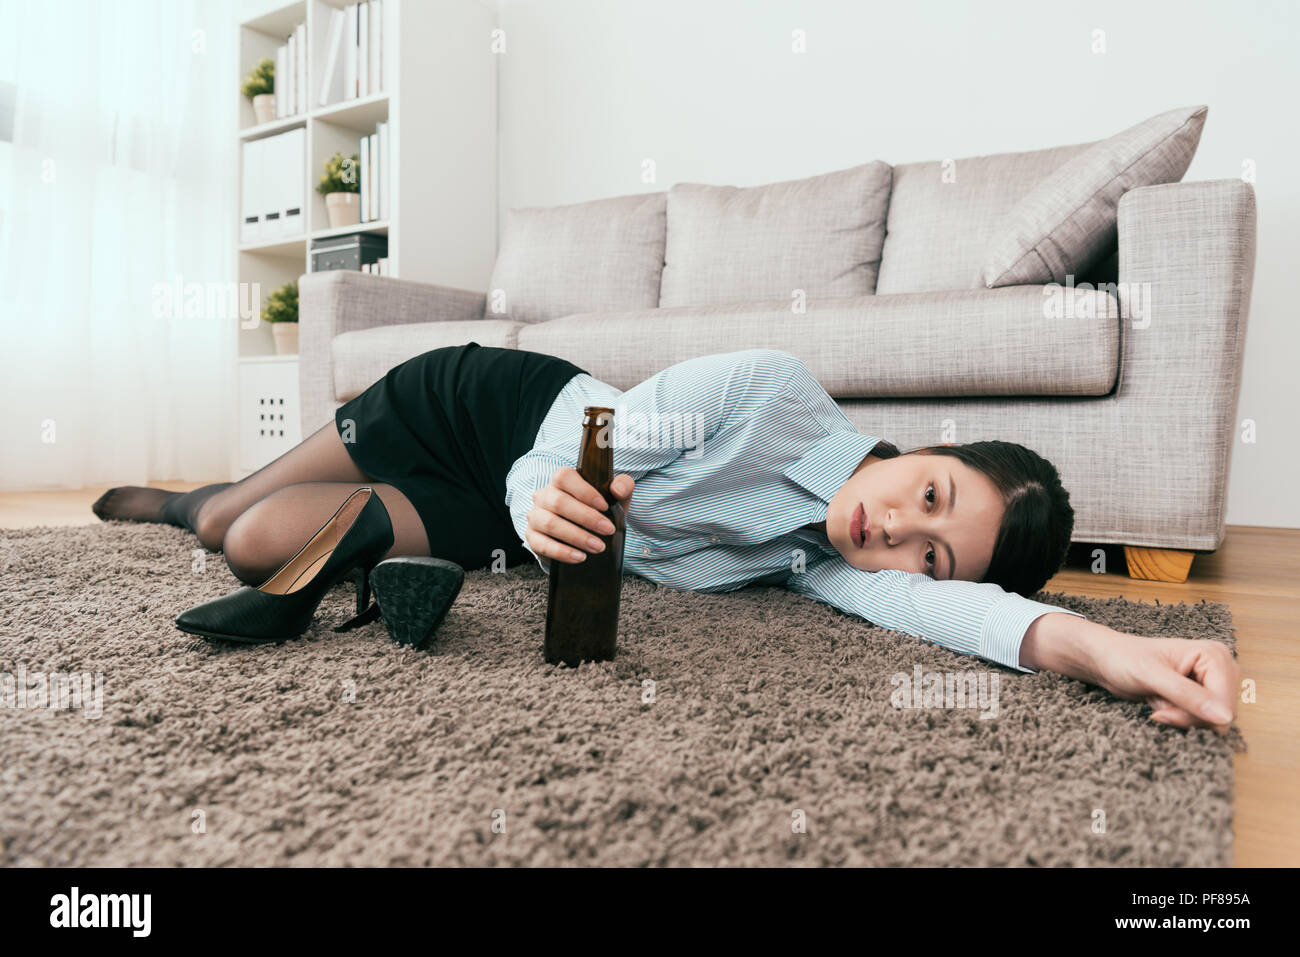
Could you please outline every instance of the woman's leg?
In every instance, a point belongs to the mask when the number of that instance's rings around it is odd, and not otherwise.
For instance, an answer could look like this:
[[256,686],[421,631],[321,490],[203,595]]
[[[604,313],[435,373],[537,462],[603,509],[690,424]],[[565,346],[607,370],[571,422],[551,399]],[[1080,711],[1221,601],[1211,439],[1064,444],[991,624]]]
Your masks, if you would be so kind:
[[[227,564],[238,579],[250,585],[261,584],[295,555],[334,513],[347,497],[360,486],[370,484],[389,513],[393,528],[394,545],[382,558],[404,555],[430,555],[429,546],[423,522],[410,500],[392,485],[359,481],[310,481],[281,487],[258,499],[235,518],[224,535],[223,551]],[[208,506],[199,524],[215,520],[208,516]],[[212,498],[218,503],[224,492]],[[215,507],[226,508],[224,502]]]
[[219,551],[226,531],[235,518],[259,499],[283,487],[304,482],[367,482],[368,478],[353,462],[338,433],[337,426],[331,421],[294,447],[254,473],[235,483],[214,483],[184,493],[141,487],[128,486],[112,489],[95,504],[93,511],[102,518],[171,523],[192,530],[207,548]]
[[[352,487],[372,483],[351,458],[338,432],[337,426],[331,421],[291,449],[257,471],[232,484],[205,486],[184,495],[191,496],[213,489],[195,502],[176,502],[187,513],[184,527],[190,528],[208,549],[222,549],[226,532],[237,518],[259,500],[283,488],[302,483],[352,483]],[[330,515],[326,515],[316,524],[317,529]]]

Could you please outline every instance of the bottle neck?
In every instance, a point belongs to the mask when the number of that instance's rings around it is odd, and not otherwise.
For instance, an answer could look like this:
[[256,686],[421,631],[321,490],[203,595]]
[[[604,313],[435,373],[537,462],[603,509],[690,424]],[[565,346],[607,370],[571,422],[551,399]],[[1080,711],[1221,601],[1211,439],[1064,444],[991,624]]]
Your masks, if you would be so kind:
[[608,501],[611,497],[610,487],[613,477],[613,457],[612,442],[613,420],[612,414],[602,412],[585,418],[578,460],[578,470],[584,480],[594,487],[600,495]]

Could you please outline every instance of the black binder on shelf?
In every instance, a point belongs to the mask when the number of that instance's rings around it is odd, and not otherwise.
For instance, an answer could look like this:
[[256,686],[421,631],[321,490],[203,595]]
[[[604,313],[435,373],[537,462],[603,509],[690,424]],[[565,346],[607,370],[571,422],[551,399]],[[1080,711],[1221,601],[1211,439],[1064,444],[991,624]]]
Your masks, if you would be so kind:
[[379,259],[388,257],[388,241],[386,235],[367,232],[360,232],[313,240],[311,254],[312,272],[340,269],[360,270],[364,264],[376,263]]

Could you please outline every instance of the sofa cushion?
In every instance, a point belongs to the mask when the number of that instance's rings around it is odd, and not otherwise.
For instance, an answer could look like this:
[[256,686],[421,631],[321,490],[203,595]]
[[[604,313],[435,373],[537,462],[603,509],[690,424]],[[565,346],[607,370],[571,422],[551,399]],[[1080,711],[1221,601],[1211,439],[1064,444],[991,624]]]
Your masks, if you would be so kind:
[[987,287],[1023,284],[1064,283],[1067,276],[1079,276],[1107,254],[1117,241],[1116,210],[1120,197],[1129,189],[1180,181],[1197,149],[1208,107],[1198,106],[1163,112],[1092,146],[1045,177],[1009,211],[986,246],[982,276]]
[[543,321],[576,312],[654,307],[658,302],[665,238],[665,193],[661,191],[545,208],[516,208],[509,211],[489,288],[484,317],[529,322]]
[[517,348],[517,332],[523,323],[507,320],[476,319],[398,324],[357,330],[339,334],[331,342],[331,361],[334,367],[335,399],[340,402],[349,400],[383,377],[393,366],[432,349],[475,341],[484,347]]
[[1031,188],[1067,161],[1088,149],[1091,144],[1076,144],[1035,151],[981,156],[960,159],[895,165],[888,223],[876,293],[885,294],[983,288],[982,272],[985,246],[1003,218]]
[[834,300],[811,300],[805,313],[793,315],[788,301],[781,301],[575,315],[519,329],[518,347],[566,358],[622,391],[630,388],[661,370],[686,358],[747,348],[773,348],[789,351],[805,362],[831,396],[838,398],[988,396],[1095,396],[1108,394],[1116,382],[1119,357],[1118,302],[1108,290],[1075,290],[1069,304],[1048,295],[1049,286],[1020,286],[924,294],[872,295]]
[[789,302],[795,289],[802,289],[808,298],[871,295],[875,290],[890,194],[891,168],[883,162],[874,162],[809,178],[744,188],[680,183],[668,190],[666,251],[658,305],[666,307],[782,299]]

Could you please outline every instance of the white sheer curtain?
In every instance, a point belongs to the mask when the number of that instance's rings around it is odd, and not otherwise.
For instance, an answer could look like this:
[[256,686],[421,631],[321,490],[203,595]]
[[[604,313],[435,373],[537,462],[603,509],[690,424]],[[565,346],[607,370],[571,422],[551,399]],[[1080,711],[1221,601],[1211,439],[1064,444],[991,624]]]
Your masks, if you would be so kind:
[[179,283],[228,284],[234,277],[237,76],[235,13],[229,0],[0,0],[0,487],[10,489],[144,483],[157,479],[216,480],[228,478],[233,456],[238,317],[165,310],[161,287]]

